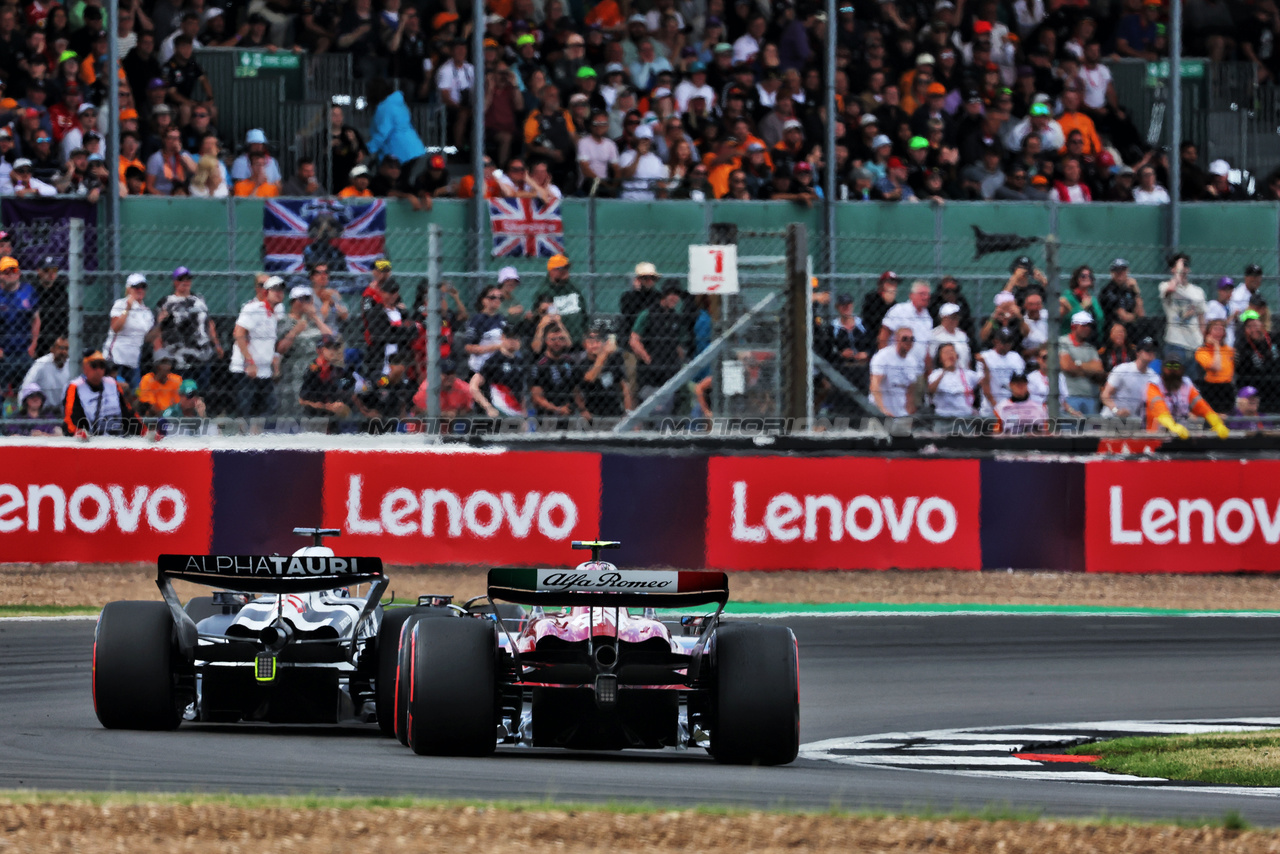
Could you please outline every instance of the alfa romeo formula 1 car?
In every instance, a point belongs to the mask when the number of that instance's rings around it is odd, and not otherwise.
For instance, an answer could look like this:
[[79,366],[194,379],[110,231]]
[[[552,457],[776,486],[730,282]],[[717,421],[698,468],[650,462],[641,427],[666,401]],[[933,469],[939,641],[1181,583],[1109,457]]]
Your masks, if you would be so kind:
[[[573,542],[574,549],[591,549],[592,558],[573,569],[495,568],[488,572],[489,609],[511,602],[533,607],[526,620],[478,619],[409,620],[402,626],[396,692],[396,735],[417,753],[435,755],[488,755],[501,743],[597,750],[699,746],[724,763],[779,765],[796,759],[799,743],[798,645],[788,627],[720,621],[728,596],[726,573],[622,570],[598,558],[601,550],[619,548],[617,541]],[[654,609],[681,608],[716,604],[714,613],[661,621]]]
[[[340,533],[334,529],[298,528],[294,533],[313,537],[313,544],[289,556],[161,555],[156,579],[164,601],[118,601],[107,604],[97,622],[93,655],[93,701],[98,720],[109,729],[173,729],[184,719],[211,722],[249,720],[282,723],[328,723],[376,718],[385,733],[391,734],[398,645],[402,626],[409,617],[452,616],[462,611],[445,596],[420,598],[417,607],[382,608],[381,597],[389,582],[377,557],[338,557],[321,539]],[[195,597],[183,607],[173,589],[173,579],[224,588],[207,597]],[[369,585],[364,595],[352,595],[362,585]]]

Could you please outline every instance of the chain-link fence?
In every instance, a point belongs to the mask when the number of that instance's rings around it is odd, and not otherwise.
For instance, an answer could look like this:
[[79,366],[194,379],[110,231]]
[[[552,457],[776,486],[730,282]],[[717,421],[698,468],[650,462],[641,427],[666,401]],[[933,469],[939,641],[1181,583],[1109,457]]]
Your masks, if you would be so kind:
[[[340,253],[295,246],[308,263],[279,274],[283,287],[263,291],[264,235],[234,222],[236,206],[208,203],[226,218],[125,230],[121,266],[148,282],[138,290],[105,269],[107,233],[45,224],[13,228],[13,251],[42,323],[38,332],[10,327],[4,346],[6,430],[21,432],[59,422],[51,413],[86,352],[98,351],[130,389],[140,415],[183,422],[182,430],[241,430],[256,417],[256,429],[447,433],[581,431],[733,432],[748,421],[778,430],[879,431],[894,417],[893,430],[921,433],[1008,430],[1009,419],[1071,418],[1071,429],[1148,430],[1147,383],[1173,354],[1200,395],[1235,430],[1270,428],[1280,410],[1280,356],[1271,340],[1277,279],[1247,273],[1276,256],[1276,247],[1187,246],[1186,282],[1171,277],[1166,249],[1151,244],[1049,240],[1047,234],[938,229],[928,237],[752,228],[703,215],[701,227],[677,216],[670,231],[564,227],[564,250],[572,264],[559,271],[545,258],[495,259],[490,235],[437,227],[425,213],[419,225],[386,229],[391,287],[380,273],[359,272]],[[739,293],[688,295],[690,245],[736,245]],[[1179,422],[1199,426],[1189,394],[1169,387],[1155,395]],[[269,332],[252,313],[279,300],[282,317]],[[502,289],[498,270],[509,262],[520,278]],[[52,358],[61,337],[71,357]],[[27,394],[39,386],[44,410]],[[237,343],[237,325],[253,339]],[[1081,311],[1092,323],[1071,325]],[[203,419],[232,419],[210,428]]]

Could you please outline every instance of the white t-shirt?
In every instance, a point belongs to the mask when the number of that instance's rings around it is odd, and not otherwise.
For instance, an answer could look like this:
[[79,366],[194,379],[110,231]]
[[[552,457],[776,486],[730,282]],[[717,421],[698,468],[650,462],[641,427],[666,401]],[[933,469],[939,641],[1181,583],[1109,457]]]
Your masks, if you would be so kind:
[[1126,362],[1116,367],[1109,373],[1106,384],[1118,408],[1128,410],[1130,417],[1140,418],[1145,416],[1146,396],[1147,387],[1150,383],[1159,381],[1159,376],[1149,365],[1144,372],[1139,372],[1136,362]]
[[[1216,300],[1209,300],[1206,304],[1204,317],[1206,324],[1214,320],[1228,320],[1231,312],[1230,306]],[[1224,342],[1226,346],[1234,346],[1235,334],[1234,324],[1228,323],[1225,330],[1226,334]]]
[[[277,340],[277,323],[285,314],[282,303],[271,308],[261,300],[255,299],[245,304],[236,320],[236,326],[244,328],[248,334],[248,346],[249,354],[257,370],[257,378],[269,378],[271,374]],[[239,347],[232,347],[232,357],[229,369],[231,373],[241,374],[245,373],[245,359]]]
[[958,364],[963,367],[968,367],[971,363],[972,354],[968,336],[959,328],[950,333],[941,325],[931,330],[928,341],[929,355],[936,361],[939,348],[944,344],[951,343],[954,347],[958,357]]
[[1152,205],[1167,204],[1171,201],[1169,194],[1165,188],[1157,184],[1151,191],[1145,190],[1140,187],[1135,187],[1132,191],[1132,195],[1135,203],[1140,204]]
[[980,374],[976,371],[966,368],[958,368],[953,371],[945,371],[941,368],[935,369],[929,378],[930,385],[941,376],[936,390],[932,396],[935,413],[940,416],[949,417],[968,417],[974,414],[974,392],[981,380]]
[[686,80],[678,84],[673,94],[676,102],[677,110],[682,113],[687,112],[689,101],[696,95],[702,96],[705,100],[707,112],[712,112],[716,104],[716,97],[714,89],[705,82],[700,88],[690,81]]
[[[1028,387],[1030,399],[1040,403],[1046,403],[1048,396],[1048,380],[1046,375],[1041,369],[1028,375]],[[1065,405],[1067,394],[1064,374],[1059,373],[1059,390],[1060,412],[1065,412]]]
[[914,349],[905,357],[899,356],[896,346],[891,345],[881,349],[870,359],[870,373],[872,377],[881,377],[881,396],[889,415],[900,417],[908,414],[906,408],[907,390],[923,373],[923,360],[916,356]]
[[1112,75],[1108,67],[1100,63],[1093,70],[1086,67],[1080,67],[1079,76],[1084,84],[1083,103],[1091,109],[1100,110],[1105,106],[1107,89],[1112,80]]
[[606,137],[597,142],[593,137],[587,136],[579,140],[577,149],[578,153],[578,161],[589,166],[598,178],[606,180],[610,178],[609,165],[616,165],[619,161],[618,149],[614,141]]
[[1042,308],[1039,320],[1033,320],[1024,315],[1024,320],[1028,327],[1028,333],[1024,337],[1020,345],[1022,350],[1033,350],[1046,343],[1048,339],[1048,325],[1047,314]]
[[[1165,343],[1193,350],[1201,345],[1203,338],[1200,327],[1200,319],[1204,314],[1206,302],[1203,290],[1197,286],[1189,284],[1181,287],[1167,287],[1170,282],[1160,284],[1160,294],[1166,317]],[[1236,300],[1234,292],[1231,305],[1234,310]]]
[[[997,403],[1010,397],[1009,379],[1013,374],[1025,372],[1025,361],[1020,354],[1012,350],[1002,356],[992,348],[981,353],[982,361],[979,365],[980,376],[990,373],[990,390]],[[988,416],[992,413],[991,405],[984,397],[982,408],[983,414]]]
[[[1232,292],[1228,305],[1229,312],[1238,315],[1249,309],[1249,304],[1252,293],[1244,283],[1239,283]],[[1206,311],[1206,320],[1209,319]]]
[[[667,170],[661,159],[651,152],[642,157],[632,177],[624,180],[621,198],[633,200],[651,200],[655,199],[654,181],[667,178]],[[638,155],[636,149],[631,149],[620,155],[619,166],[625,169],[635,162]]]
[[474,85],[475,72],[473,64],[467,63],[457,64],[451,59],[441,65],[436,74],[436,84],[438,90],[447,91],[455,103],[461,103],[463,99],[463,93],[471,90]]
[[107,358],[117,364],[134,368],[139,367],[141,352],[145,337],[155,324],[155,316],[151,309],[144,305],[135,305],[132,310],[128,310],[128,298],[122,298],[114,301],[110,314],[112,319],[128,315],[125,322],[119,332],[110,332],[102,350]]
[[903,327],[911,327],[915,339],[912,354],[922,362],[928,349],[933,329],[933,320],[927,308],[917,311],[910,302],[897,303],[887,311],[882,322],[883,326],[894,332]]

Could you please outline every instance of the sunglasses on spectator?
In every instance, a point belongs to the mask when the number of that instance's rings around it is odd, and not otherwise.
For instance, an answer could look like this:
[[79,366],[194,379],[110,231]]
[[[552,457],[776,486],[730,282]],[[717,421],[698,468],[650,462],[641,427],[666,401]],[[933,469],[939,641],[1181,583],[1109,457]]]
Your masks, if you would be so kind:
[[194,117],[208,117],[209,113],[205,111],[198,111],[194,113]]
[[316,267],[313,271],[312,275],[327,275],[329,272],[327,268]]
[[637,119],[630,119],[625,121],[625,126],[638,126],[641,122]]
[[106,366],[105,360],[94,360],[89,362],[87,366],[91,368],[97,369],[101,369],[105,370]]
[[501,300],[501,294],[486,294],[483,299],[487,301],[490,300]]
[[915,339],[913,336],[905,336],[898,339],[900,343],[914,343]]

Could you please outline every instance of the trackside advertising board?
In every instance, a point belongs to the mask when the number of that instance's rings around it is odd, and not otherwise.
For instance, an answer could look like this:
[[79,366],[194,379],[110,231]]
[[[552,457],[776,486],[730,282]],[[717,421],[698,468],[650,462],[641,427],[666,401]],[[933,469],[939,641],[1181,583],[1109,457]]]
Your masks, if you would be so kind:
[[4,561],[90,561],[94,562],[153,561],[163,552],[200,553],[210,548],[212,491],[212,453],[207,450],[108,449],[0,446],[0,555]]
[[565,565],[574,559],[570,541],[598,537],[601,485],[600,454],[533,452],[495,453],[362,452],[330,451],[325,454],[323,524],[341,529],[343,550],[378,555],[388,564],[482,564],[489,563]]
[[712,457],[708,463],[707,564],[715,569],[830,569],[949,568],[975,570],[982,568],[979,521],[980,466],[977,460],[911,460],[859,457],[776,457]]
[[1093,572],[1163,572],[1280,571],[1280,460],[1211,461],[1095,462],[1086,467],[1086,568]]

